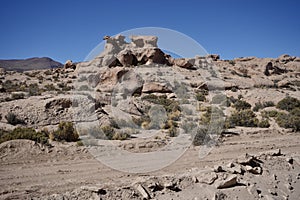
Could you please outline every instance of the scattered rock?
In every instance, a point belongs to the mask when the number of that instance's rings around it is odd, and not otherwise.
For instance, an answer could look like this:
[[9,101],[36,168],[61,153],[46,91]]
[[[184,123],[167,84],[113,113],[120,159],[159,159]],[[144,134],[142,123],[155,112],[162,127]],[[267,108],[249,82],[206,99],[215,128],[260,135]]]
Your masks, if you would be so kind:
[[149,193],[143,186],[139,184],[136,188],[138,191],[142,196],[144,200],[150,199],[151,197]]
[[216,173],[212,172],[207,172],[205,173],[201,173],[201,174],[197,176],[197,178],[200,183],[209,184],[209,185],[213,184],[218,177],[218,176]]
[[215,185],[217,189],[222,189],[232,187],[236,185],[237,183],[237,175],[229,174],[231,175],[226,174],[225,177],[221,178],[217,180],[216,179]]
[[194,70],[198,69],[194,66],[195,60],[195,59],[179,58],[180,59],[175,59],[173,63],[173,64],[182,68],[193,70]]

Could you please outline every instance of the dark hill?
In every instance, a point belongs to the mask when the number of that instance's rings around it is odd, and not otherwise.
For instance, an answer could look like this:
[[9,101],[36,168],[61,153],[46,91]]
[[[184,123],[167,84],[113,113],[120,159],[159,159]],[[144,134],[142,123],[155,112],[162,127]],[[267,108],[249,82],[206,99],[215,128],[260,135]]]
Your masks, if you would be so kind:
[[40,58],[34,57],[35,58],[24,59],[20,59],[4,60],[0,60],[0,68],[3,68],[9,71],[19,71],[19,72],[31,70],[42,69],[55,68],[63,66],[62,64],[58,62],[51,59],[52,58],[44,57]]

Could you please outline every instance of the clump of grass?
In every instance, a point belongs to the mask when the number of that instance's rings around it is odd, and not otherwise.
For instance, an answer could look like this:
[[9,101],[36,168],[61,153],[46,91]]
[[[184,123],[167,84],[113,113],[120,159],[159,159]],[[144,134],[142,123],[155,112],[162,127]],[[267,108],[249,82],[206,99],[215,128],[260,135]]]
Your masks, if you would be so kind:
[[59,141],[74,142],[78,141],[79,137],[78,133],[77,132],[74,127],[73,123],[71,122],[60,122],[60,123],[57,130],[52,133],[54,135],[52,136],[54,140]]
[[7,131],[0,129],[0,143],[11,140],[18,139],[25,139],[32,140],[39,143],[44,144],[48,144],[48,132],[44,131],[37,132],[32,128],[26,128],[18,127],[11,131]]

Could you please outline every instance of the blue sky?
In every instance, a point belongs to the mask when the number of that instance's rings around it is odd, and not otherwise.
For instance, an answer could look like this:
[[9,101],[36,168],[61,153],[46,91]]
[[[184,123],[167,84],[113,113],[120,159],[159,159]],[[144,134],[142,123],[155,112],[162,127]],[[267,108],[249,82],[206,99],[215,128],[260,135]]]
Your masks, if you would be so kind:
[[99,0],[0,0],[0,25],[1,29],[0,40],[0,59],[26,58],[33,57],[50,57],[62,63],[69,59],[76,61],[82,61],[89,53],[95,47],[101,42],[104,35],[114,35],[127,30],[142,27],[160,27],[172,29],[188,35],[199,43],[210,53],[220,54],[222,59],[231,59],[237,57],[253,56],[262,57],[277,57],[282,54],[288,54],[300,57],[300,1],[294,0],[271,1],[263,0],[205,0],[183,1],[153,0],[149,1],[133,0],[109,0],[105,1]]

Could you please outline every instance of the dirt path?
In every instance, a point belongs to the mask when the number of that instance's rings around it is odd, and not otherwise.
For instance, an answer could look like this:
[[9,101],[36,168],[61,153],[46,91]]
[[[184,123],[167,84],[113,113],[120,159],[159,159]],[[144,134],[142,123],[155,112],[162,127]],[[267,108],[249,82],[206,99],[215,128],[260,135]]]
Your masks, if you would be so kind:
[[293,156],[297,163],[300,159],[300,133],[280,133],[274,130],[261,130],[259,131],[251,131],[228,137],[224,137],[222,143],[211,150],[211,152],[205,157],[199,160],[199,147],[191,147],[183,156],[170,166],[158,171],[145,174],[132,174],[116,171],[102,164],[98,161],[83,147],[70,146],[59,145],[49,150],[46,149],[42,151],[39,147],[30,142],[31,149],[25,146],[23,141],[3,143],[0,147],[0,199],[26,199],[26,197],[36,197],[58,193],[63,193],[84,186],[119,187],[132,184],[133,182],[141,177],[154,176],[164,176],[168,174],[181,174],[194,168],[203,169],[214,166],[221,163],[227,163],[246,153],[253,154],[264,151],[279,148],[285,153]]

